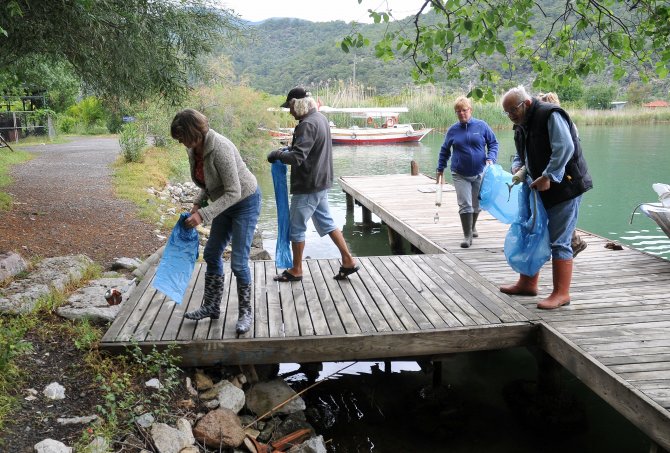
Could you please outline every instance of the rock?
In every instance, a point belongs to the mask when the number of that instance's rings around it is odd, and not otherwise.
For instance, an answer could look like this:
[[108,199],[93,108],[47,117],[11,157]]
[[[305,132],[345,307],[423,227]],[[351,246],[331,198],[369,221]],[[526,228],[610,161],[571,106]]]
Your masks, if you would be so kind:
[[79,424],[87,424],[98,419],[98,415],[93,415],[89,416],[78,417],[66,418],[57,418],[56,422],[62,425]]
[[210,447],[215,448],[236,448],[242,444],[245,438],[245,434],[239,419],[235,413],[229,409],[221,408],[210,412],[200,419],[193,431],[195,438]]
[[327,450],[323,436],[319,435],[311,438],[298,445],[292,447],[287,451],[290,453],[327,453]]
[[18,254],[13,252],[12,252],[8,252],[4,253],[0,253],[0,282],[4,280],[8,279],[26,270],[28,266],[24,259]]
[[145,382],[145,386],[149,388],[159,389],[163,388],[163,386],[160,381],[156,378],[153,378],[148,381]]
[[[86,287],[81,288],[76,291],[67,299],[67,303],[57,309],[56,312],[59,316],[69,319],[88,319],[93,322],[108,322],[113,321],[118,314],[124,302],[128,297],[130,293],[121,293],[122,303],[118,305],[109,305],[105,299],[104,295],[107,290],[115,288],[123,290],[133,281],[122,277],[109,277],[95,280],[89,282]],[[134,285],[129,288],[134,289]]]
[[65,398],[65,388],[57,382],[53,382],[46,386],[43,393],[47,398],[54,400],[59,400]]
[[268,382],[261,382],[252,387],[247,393],[246,402],[248,408],[257,415],[262,415],[278,405],[294,397],[294,398],[276,411],[278,413],[288,414],[299,411],[303,411],[306,407],[303,398],[295,396],[296,392],[289,387],[283,379],[276,379]]
[[153,423],[151,430],[151,435],[155,445],[159,453],[179,453],[182,449],[192,445],[193,444],[192,440],[193,436],[188,436],[180,430],[172,427],[164,423]]
[[121,257],[123,258],[118,258],[112,263],[111,268],[113,270],[118,270],[123,269],[132,271],[136,269],[141,265],[141,261],[135,258]]
[[195,380],[195,386],[198,391],[203,391],[211,389],[214,385],[212,379],[200,369],[196,369]]
[[58,441],[51,439],[45,439],[34,446],[35,452],[38,453],[72,453],[72,448],[68,447],[64,444]]
[[149,428],[153,424],[155,420],[152,414],[150,413],[145,413],[135,419],[135,422],[140,426],[144,428]]
[[196,397],[199,395],[198,394],[197,390],[193,387],[192,382],[190,377],[186,377],[186,381],[185,385],[188,392],[190,396]]
[[224,383],[221,387],[217,396],[220,406],[231,410],[237,414],[245,406],[245,395],[244,391],[237,387],[227,380],[223,380]]
[[192,427],[188,420],[184,418],[178,418],[176,424],[177,429],[189,440],[191,445],[195,444],[195,437],[193,436]]
[[91,259],[83,255],[48,258],[43,259],[27,277],[14,281],[3,290],[3,297],[0,297],[0,312],[15,314],[26,313],[34,309],[39,298],[50,293],[51,289],[62,290],[70,283],[81,279],[85,270],[94,263]]
[[84,448],[83,453],[108,453],[109,445],[106,439],[100,436],[96,436],[93,441]]

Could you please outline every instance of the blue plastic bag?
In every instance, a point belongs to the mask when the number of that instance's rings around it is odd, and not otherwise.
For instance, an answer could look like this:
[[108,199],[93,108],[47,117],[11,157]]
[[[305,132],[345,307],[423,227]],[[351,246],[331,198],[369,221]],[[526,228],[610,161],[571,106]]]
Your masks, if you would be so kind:
[[189,217],[191,213],[182,213],[171,234],[166,245],[152,285],[156,289],[180,305],[182,301],[193,271],[198,255],[199,244],[198,233],[195,228],[187,228],[184,224],[185,219]]
[[503,223],[510,224],[518,217],[519,207],[518,198],[521,190],[520,188],[521,184],[514,185],[511,190],[509,188],[512,183],[512,174],[503,170],[499,164],[494,164],[486,167],[483,177],[479,196],[480,200],[480,207],[488,212],[494,217]]
[[275,255],[275,263],[278,268],[292,268],[292,256],[290,246],[290,229],[289,206],[287,183],[287,165],[277,159],[271,166],[277,212],[278,228]]
[[541,199],[536,190],[531,190],[528,185],[524,183],[518,197],[519,213],[518,217],[511,225],[506,237],[504,245],[504,251],[507,261],[512,269],[521,274],[528,276],[535,276],[551,256],[551,251],[548,227],[548,218]]

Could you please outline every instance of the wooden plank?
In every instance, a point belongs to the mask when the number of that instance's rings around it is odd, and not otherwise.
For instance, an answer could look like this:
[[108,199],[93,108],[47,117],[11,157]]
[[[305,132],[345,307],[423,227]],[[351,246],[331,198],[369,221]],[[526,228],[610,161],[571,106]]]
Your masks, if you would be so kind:
[[204,294],[205,281],[206,265],[202,264],[203,268],[200,272],[196,281],[191,297],[188,301],[188,304],[181,304],[181,313],[177,310],[173,313],[183,318],[178,332],[177,333],[177,341],[192,340],[198,321],[190,320],[182,317],[184,313],[198,309],[202,305]]
[[176,340],[178,332],[183,320],[183,313],[186,311],[181,308],[181,305],[188,305],[192,299],[195,286],[199,278],[202,278],[201,274],[204,274],[204,265],[201,263],[196,263],[195,267],[185,294],[187,295],[186,302],[182,301],[182,304],[176,305],[172,311],[170,317],[166,322],[166,326],[161,337],[162,340]]
[[421,288],[419,291],[424,298],[430,305],[441,317],[447,326],[454,327],[466,325],[475,325],[474,321],[468,316],[463,313],[455,302],[430,279],[418,264],[423,264],[423,260],[414,260],[403,257],[393,257],[392,260],[399,268],[406,268],[408,272],[418,276]]
[[[190,341],[180,343],[179,348],[182,366],[209,366],[223,363],[238,364],[267,364],[290,362],[298,363],[347,360],[374,360],[397,357],[428,357],[459,352],[489,350],[532,345],[536,343],[537,327],[526,323],[512,323],[507,325],[485,326],[409,332],[360,333],[335,336],[286,337],[279,340],[255,339],[232,339],[215,342],[209,341]],[[157,342],[150,344],[139,344],[144,349],[155,346],[159,350],[164,350],[172,343],[168,342]],[[127,344],[121,343],[105,344],[105,348],[113,352],[121,352]]]
[[[413,317],[419,324],[422,329],[441,328],[448,327],[443,319],[425,299],[421,295],[405,276],[402,269],[398,269],[391,261],[379,259],[375,264],[379,266],[377,270],[391,288],[396,296],[400,298],[411,313],[421,313],[421,317]],[[423,319],[427,320],[426,324]]]
[[220,308],[220,316],[218,320],[211,320],[209,331],[207,335],[207,339],[212,340],[220,340],[223,336],[223,331],[228,320],[231,315],[231,310],[237,308],[237,300],[230,300],[231,287],[235,284],[232,277],[232,273],[227,266],[224,272],[224,290],[222,296]]
[[[318,272],[319,277],[318,281],[317,292],[320,294],[328,293],[332,299],[334,305],[338,316],[347,334],[360,333],[361,329],[356,318],[353,313],[337,282],[331,276],[332,270],[328,262],[320,261],[316,261],[314,271]],[[329,325],[332,324],[329,317]]]
[[377,271],[369,259],[358,258],[361,268],[358,273],[359,278],[356,280],[355,289],[362,285],[370,296],[370,301],[365,303],[365,305],[374,304],[391,330],[396,331],[408,330],[408,326],[417,327],[405,309],[400,309],[397,313],[394,307],[402,308],[396,298],[379,276]]
[[[331,332],[327,322],[325,314],[318,295],[316,289],[313,279],[312,272],[308,265],[303,266],[308,269],[308,278],[303,279],[304,298],[307,305],[306,309],[309,315],[311,322],[311,331],[305,320],[305,326],[301,325],[301,335],[329,335]],[[340,332],[343,333],[343,327]]]
[[[340,281],[336,280],[331,277],[330,279],[334,285],[339,286],[339,291],[335,290],[341,294],[348,305],[352,313],[361,332],[376,332],[375,322],[370,317],[352,286],[351,280],[346,279]],[[332,276],[338,273],[340,265],[339,261],[335,259],[322,261],[322,269],[324,273],[324,279],[328,273]],[[381,314],[377,316],[381,319]],[[388,329],[388,324],[385,325]]]
[[331,335],[342,335],[346,333],[343,321],[339,314],[334,301],[327,287],[323,276],[320,271],[320,267],[317,260],[307,260],[306,263],[310,271],[311,280],[325,317],[326,322],[329,328]]
[[[360,302],[361,306],[371,321],[376,331],[381,332],[394,330],[387,319],[382,312],[375,301],[375,296],[368,291],[368,286],[363,283],[367,273],[365,269],[365,262],[359,259],[359,264],[360,270],[350,278],[341,282],[341,286],[346,282],[350,283],[352,288],[356,295],[356,297]],[[386,301],[380,301],[383,305]],[[371,286],[376,289],[376,286]]]

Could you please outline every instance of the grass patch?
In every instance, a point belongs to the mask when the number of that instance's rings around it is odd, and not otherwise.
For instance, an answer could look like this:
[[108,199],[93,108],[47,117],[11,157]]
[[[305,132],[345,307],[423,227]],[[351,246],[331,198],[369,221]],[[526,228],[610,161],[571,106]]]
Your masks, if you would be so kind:
[[[113,182],[115,193],[118,197],[131,201],[140,208],[140,217],[153,223],[159,222],[161,214],[161,208],[170,204],[169,200],[162,201],[147,193],[147,188],[153,187],[159,190],[165,187],[171,178],[181,181],[190,180],[187,156],[182,146],[172,146],[165,148],[152,147],[145,151],[142,162],[124,162],[120,158],[114,165]],[[178,220],[176,215],[174,221]]]
[[[11,184],[12,180],[9,174],[9,171],[12,166],[29,160],[33,157],[31,154],[26,152],[17,150],[13,146],[11,147],[16,150],[13,152],[6,148],[0,148],[0,189],[1,189]],[[7,193],[0,190],[0,210],[10,210],[12,203],[12,197]]]

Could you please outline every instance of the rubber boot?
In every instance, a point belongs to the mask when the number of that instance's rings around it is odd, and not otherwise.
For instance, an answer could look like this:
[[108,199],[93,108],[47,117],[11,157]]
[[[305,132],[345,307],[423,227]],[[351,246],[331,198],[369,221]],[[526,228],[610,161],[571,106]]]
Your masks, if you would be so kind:
[[553,286],[553,290],[549,297],[548,297],[537,304],[537,308],[544,309],[555,309],[570,304],[570,296],[569,291],[571,283],[573,264],[573,259],[568,259],[566,260],[552,260]]
[[472,243],[472,236],[473,214],[471,213],[460,214],[461,223],[464,235],[464,238],[460,245],[463,248],[468,248]]
[[584,250],[587,246],[587,244],[574,230],[573,235],[571,241],[571,247],[573,251],[573,258],[577,256],[577,254]]
[[200,320],[205,318],[218,319],[220,315],[220,305],[223,294],[225,276],[207,273],[205,275],[205,286],[202,306],[196,310],[184,314],[185,318],[193,320]]
[[242,284],[238,282],[237,286],[238,300],[238,320],[236,326],[236,333],[239,335],[246,333],[250,330],[253,320],[253,316],[251,306],[251,284]]
[[476,229],[476,224],[479,214],[479,212],[475,212],[477,213],[473,213],[472,222],[472,234],[473,238],[475,238],[479,237],[478,233]]
[[512,295],[529,296],[536,296],[538,292],[537,290],[539,278],[539,272],[534,276],[532,277],[520,274],[517,282],[513,285],[502,286],[499,288],[501,292]]

